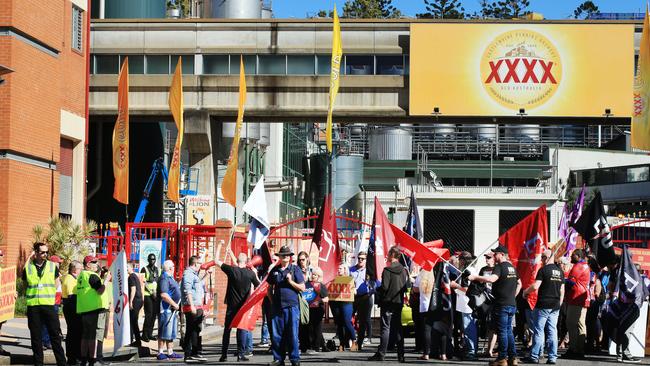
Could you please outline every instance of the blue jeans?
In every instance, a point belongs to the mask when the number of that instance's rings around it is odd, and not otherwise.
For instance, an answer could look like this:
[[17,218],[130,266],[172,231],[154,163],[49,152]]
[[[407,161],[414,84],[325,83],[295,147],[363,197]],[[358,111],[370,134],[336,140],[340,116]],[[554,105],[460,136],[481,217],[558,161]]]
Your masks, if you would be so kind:
[[261,335],[261,343],[268,343],[270,339],[270,337],[268,327],[268,321],[266,316],[263,312],[262,318]]
[[273,340],[272,345],[272,350],[274,361],[284,361],[288,350],[290,361],[300,361],[299,341],[298,339],[299,335],[298,328],[299,330],[300,312],[298,305],[280,309],[276,308],[273,309],[272,324],[273,328],[272,335]]
[[471,313],[462,313],[464,339],[466,350],[468,356],[475,356],[478,342],[477,326],[476,321],[473,317]]
[[494,308],[494,314],[497,324],[498,346],[498,359],[500,360],[508,358],[516,358],[516,353],[515,340],[513,332],[513,321],[516,311],[516,306],[502,306],[496,305]]
[[245,335],[244,352],[246,354],[252,353],[253,349],[253,339],[252,332],[250,331],[245,331]]
[[548,360],[553,361],[557,360],[557,350],[558,344],[557,329],[557,325],[559,314],[559,309],[555,310],[551,309],[541,309],[535,308],[533,311],[534,326],[533,331],[533,343],[530,356],[532,359],[539,360],[543,355],[545,341],[545,331],[546,333],[546,343],[548,346]]

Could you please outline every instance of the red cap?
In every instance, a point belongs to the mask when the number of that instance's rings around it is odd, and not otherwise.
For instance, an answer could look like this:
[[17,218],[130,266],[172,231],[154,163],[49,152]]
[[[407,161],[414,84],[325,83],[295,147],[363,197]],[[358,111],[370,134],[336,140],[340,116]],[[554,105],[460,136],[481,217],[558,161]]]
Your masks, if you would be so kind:
[[97,258],[91,255],[89,255],[84,258],[83,263],[84,265],[90,262],[97,262]]
[[54,255],[49,258],[49,260],[52,262],[61,264],[60,263],[62,262],[61,258],[55,255]]

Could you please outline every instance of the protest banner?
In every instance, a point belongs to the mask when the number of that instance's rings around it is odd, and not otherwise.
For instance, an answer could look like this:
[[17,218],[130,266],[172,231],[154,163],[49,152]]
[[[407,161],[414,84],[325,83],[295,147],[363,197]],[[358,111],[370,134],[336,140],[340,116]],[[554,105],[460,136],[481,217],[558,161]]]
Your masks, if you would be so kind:
[[330,282],[328,286],[329,297],[330,301],[334,301],[353,302],[354,300],[355,289],[355,285],[353,277],[349,276],[336,276],[333,281]]
[[15,265],[10,267],[1,269],[0,274],[1,281],[0,288],[0,323],[14,318],[15,308],[16,282],[16,269]]

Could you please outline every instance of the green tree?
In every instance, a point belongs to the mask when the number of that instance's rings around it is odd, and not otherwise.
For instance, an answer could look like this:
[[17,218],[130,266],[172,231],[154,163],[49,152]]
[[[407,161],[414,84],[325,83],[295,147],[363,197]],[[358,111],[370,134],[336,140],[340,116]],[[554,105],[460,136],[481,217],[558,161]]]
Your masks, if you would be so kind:
[[415,15],[419,18],[453,19],[461,19],[465,18],[465,10],[462,6],[460,0],[424,0],[425,5],[427,12]]
[[491,2],[483,0],[480,3],[481,10],[477,13],[475,13],[475,17],[483,18],[506,19],[512,19],[520,17],[530,13],[528,9],[530,2],[529,0],[506,0]]
[[98,228],[94,221],[88,221],[82,225],[74,223],[70,220],[57,217],[52,217],[49,221],[46,228],[40,225],[36,225],[32,230],[32,235],[34,242],[44,242],[48,244],[49,248],[49,254],[58,256],[62,259],[61,272],[63,273],[67,270],[69,263],[73,260],[77,260],[81,261],[85,255],[89,252],[91,245],[88,241],[88,237]]
[[402,16],[402,12],[392,5],[392,0],[348,0],[344,3],[342,18],[369,18],[373,19],[388,18],[398,18]]
[[574,19],[586,19],[590,17],[595,14],[600,14],[599,7],[592,1],[585,1],[577,7],[574,11]]
[[333,18],[333,11],[321,10],[319,10],[314,17],[317,18]]

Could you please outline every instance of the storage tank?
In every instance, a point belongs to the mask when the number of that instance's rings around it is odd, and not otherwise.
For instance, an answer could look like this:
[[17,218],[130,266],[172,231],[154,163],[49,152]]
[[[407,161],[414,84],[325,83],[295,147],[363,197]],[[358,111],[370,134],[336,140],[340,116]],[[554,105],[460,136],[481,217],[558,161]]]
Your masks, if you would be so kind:
[[[248,122],[244,122],[241,127],[240,134],[240,139],[248,138],[256,141],[260,139],[260,123]],[[223,138],[227,138],[231,139],[234,138],[235,129],[236,123],[223,123]]]
[[433,133],[435,137],[440,137],[438,138],[447,137],[452,137],[456,130],[456,125],[454,124],[434,124],[433,127]]
[[378,129],[371,130],[369,134],[369,156],[370,160],[412,160],[412,134],[410,130],[397,127],[387,127]]
[[525,125],[507,125],[505,129],[505,137],[512,140],[520,141],[524,142],[531,141],[539,141],[540,135],[540,129],[539,125],[531,124],[527,124]]
[[336,158],[335,163],[335,172],[333,181],[335,182],[334,193],[334,201],[335,207],[339,208],[351,210],[358,212],[362,210],[363,206],[363,200],[359,185],[363,183],[363,156],[359,155],[341,155]]
[[212,0],[212,17],[215,18],[242,19],[258,19],[262,17],[262,0]]
[[107,19],[134,18],[166,18],[166,0],[106,0],[104,7],[104,17]]
[[260,137],[258,143],[263,146],[269,146],[270,144],[270,135],[271,127],[269,123],[260,123]]
[[497,132],[497,124],[477,124],[475,125],[464,125],[463,129],[467,131],[472,138],[481,141],[495,141]]

